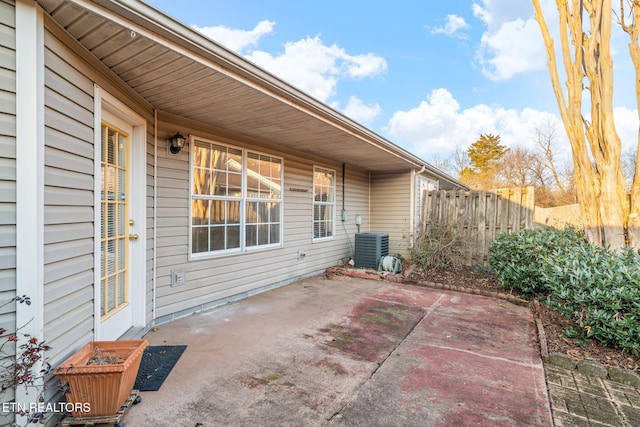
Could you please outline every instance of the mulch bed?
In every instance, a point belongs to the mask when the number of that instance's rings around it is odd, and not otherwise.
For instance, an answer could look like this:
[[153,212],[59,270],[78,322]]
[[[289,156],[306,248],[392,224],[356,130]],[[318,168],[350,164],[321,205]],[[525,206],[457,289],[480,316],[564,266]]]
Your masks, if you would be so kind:
[[[571,339],[564,336],[563,331],[569,328],[572,324],[571,320],[563,316],[557,312],[547,307],[545,303],[541,301],[539,310],[534,310],[544,327],[549,352],[558,352],[566,354],[577,361],[585,359],[595,360],[606,367],[616,367],[634,370],[640,374],[640,356],[635,356],[613,348],[606,347],[594,340],[588,340],[581,345],[577,339]],[[425,270],[413,269],[409,266],[412,283],[418,285],[422,282],[432,282],[452,286],[461,286],[472,289],[508,294],[526,299],[531,299],[499,286],[497,279],[487,270],[474,267],[463,267]],[[531,307],[533,311],[533,301]]]

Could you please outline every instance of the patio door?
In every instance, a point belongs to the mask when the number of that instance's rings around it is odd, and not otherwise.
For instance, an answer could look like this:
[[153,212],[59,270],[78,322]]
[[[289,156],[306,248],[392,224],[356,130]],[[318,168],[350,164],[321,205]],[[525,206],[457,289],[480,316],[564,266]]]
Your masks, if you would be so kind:
[[132,281],[132,262],[134,252],[139,249],[138,235],[134,233],[135,219],[131,207],[132,197],[141,197],[132,193],[130,174],[132,165],[131,152],[133,126],[106,112],[103,112],[101,125],[100,192],[100,243],[99,314],[100,318],[99,339],[117,339],[133,326]]

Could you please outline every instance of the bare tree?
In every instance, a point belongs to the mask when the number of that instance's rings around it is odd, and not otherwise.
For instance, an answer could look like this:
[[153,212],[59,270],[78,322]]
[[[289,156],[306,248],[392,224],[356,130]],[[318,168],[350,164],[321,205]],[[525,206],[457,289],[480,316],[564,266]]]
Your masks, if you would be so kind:
[[551,119],[547,119],[535,127],[534,132],[535,134],[534,141],[542,153],[546,161],[546,167],[552,175],[554,183],[561,192],[566,192],[566,184],[562,181],[561,176],[556,167],[555,151],[555,141],[558,135],[559,131],[557,126]]
[[518,146],[512,148],[501,158],[498,173],[500,180],[505,186],[516,187],[522,187],[532,185],[536,187],[545,187],[547,182],[544,162],[540,156],[535,152],[527,148]]
[[[585,230],[591,241],[614,247],[625,247],[627,232],[631,246],[640,246],[637,229],[638,204],[636,200],[640,197],[640,182],[630,204],[627,193],[621,162],[621,143],[613,121],[613,64],[610,48],[612,21],[612,11],[611,0],[556,0],[559,17],[561,58],[567,78],[565,90],[560,80],[554,43],[540,5],[540,0],[532,0],[536,19],[540,27],[545,46],[552,85],[563,123],[571,145],[577,188]],[[587,90],[589,97],[590,117],[583,117],[583,90]],[[634,21],[630,26],[636,37],[631,43],[637,45],[637,34]],[[638,8],[636,0],[630,6],[635,13]],[[640,68],[640,49],[636,57]]]
[[621,157],[622,161],[622,166],[624,171],[628,190],[631,190],[635,172],[636,170],[637,154],[637,150],[630,148],[625,149],[627,150],[623,150]]
[[460,176],[463,170],[471,164],[466,149],[459,145],[456,145],[455,150],[446,157],[444,158],[437,154],[432,157],[431,162],[434,166],[452,176]]
[[470,161],[467,150],[461,146],[457,145],[452,155],[452,159],[453,169],[456,175],[460,175],[461,172],[470,165]]
[[537,191],[536,203],[541,203],[538,205],[557,206],[576,203],[576,184],[574,171],[571,165],[557,159],[557,138],[559,137],[560,129],[557,123],[551,119],[547,119],[537,124],[533,131],[534,135],[533,140],[539,152],[543,157],[545,170],[546,187],[542,188]]

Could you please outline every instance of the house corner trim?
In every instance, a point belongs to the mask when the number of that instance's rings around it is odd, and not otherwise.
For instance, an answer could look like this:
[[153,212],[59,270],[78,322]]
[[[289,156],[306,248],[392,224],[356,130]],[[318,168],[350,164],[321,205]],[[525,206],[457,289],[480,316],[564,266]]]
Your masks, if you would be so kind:
[[[16,230],[16,295],[29,297],[31,305],[16,303],[16,326],[25,335],[45,339],[44,334],[44,20],[42,11],[33,1],[19,0],[15,3],[16,23]],[[28,394],[26,388],[21,388],[16,391],[16,402],[28,402],[36,398],[36,393]]]

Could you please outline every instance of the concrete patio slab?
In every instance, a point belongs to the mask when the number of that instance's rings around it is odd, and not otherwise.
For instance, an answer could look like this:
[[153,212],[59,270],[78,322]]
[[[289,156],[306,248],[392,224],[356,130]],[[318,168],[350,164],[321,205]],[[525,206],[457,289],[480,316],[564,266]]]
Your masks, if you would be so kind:
[[527,308],[491,298],[398,284],[337,276],[330,279],[318,276],[163,325],[146,336],[152,345],[188,344],[186,351],[159,391],[142,393],[142,402],[129,410],[123,421],[129,426],[276,426],[337,425],[356,426],[523,425],[552,426],[543,368],[537,347],[533,317]]

